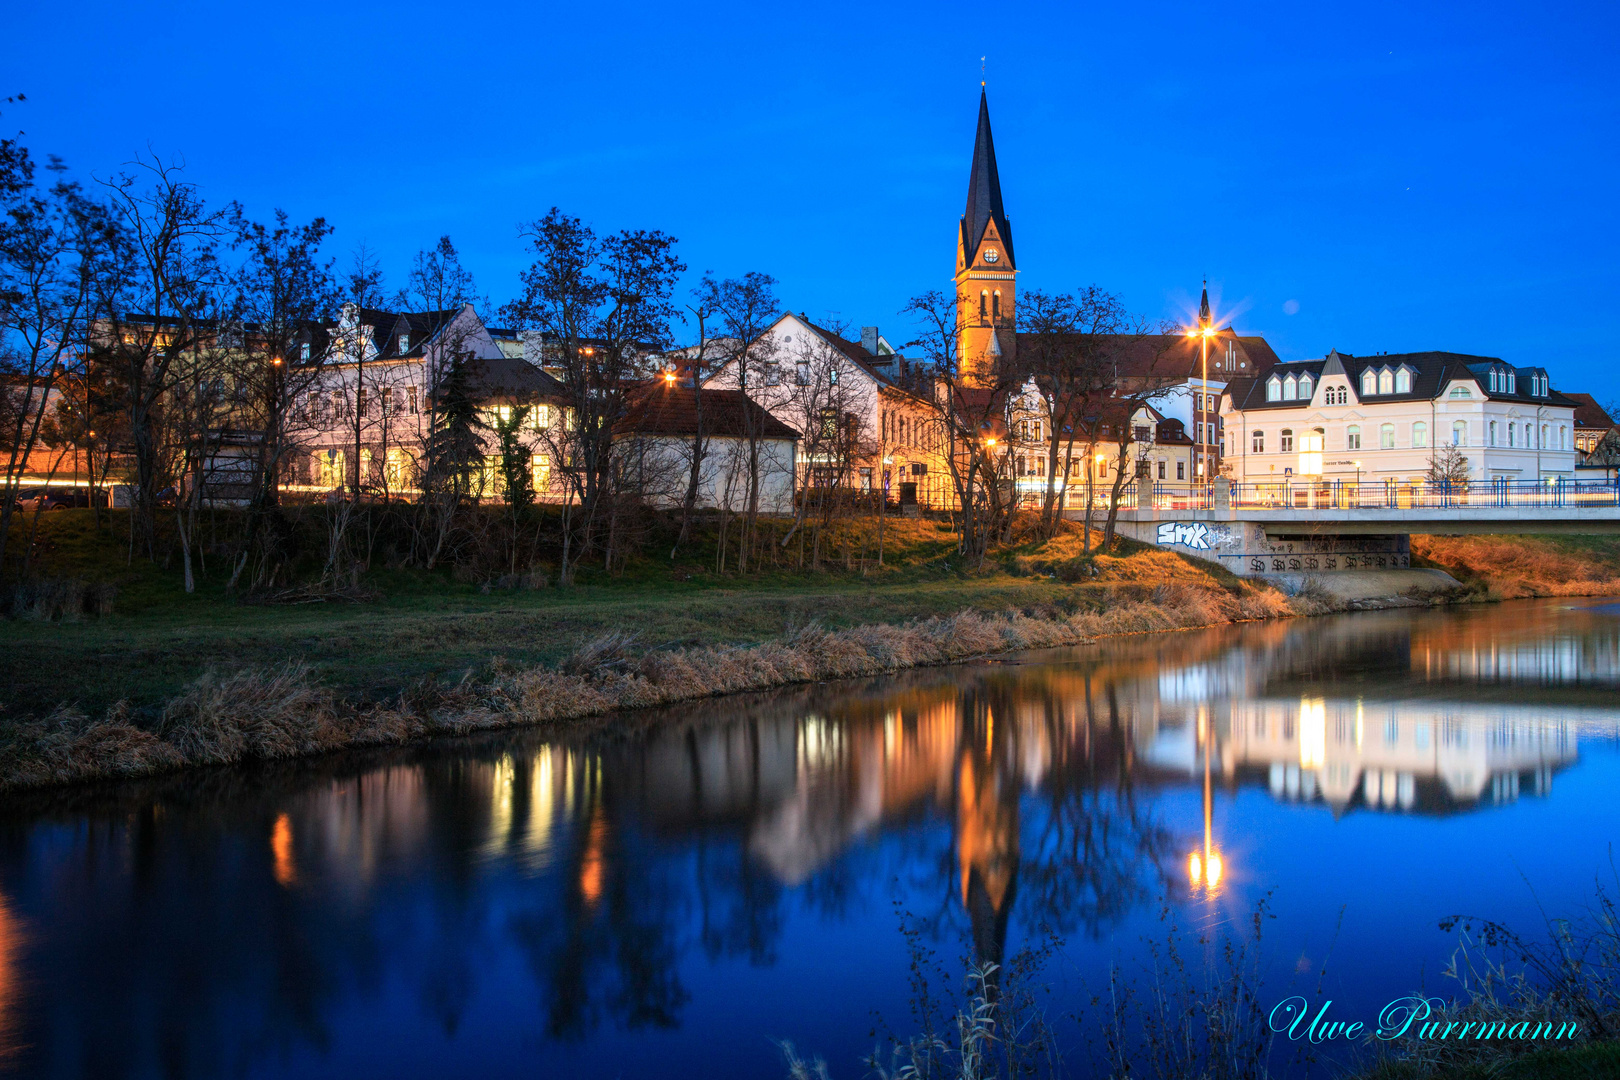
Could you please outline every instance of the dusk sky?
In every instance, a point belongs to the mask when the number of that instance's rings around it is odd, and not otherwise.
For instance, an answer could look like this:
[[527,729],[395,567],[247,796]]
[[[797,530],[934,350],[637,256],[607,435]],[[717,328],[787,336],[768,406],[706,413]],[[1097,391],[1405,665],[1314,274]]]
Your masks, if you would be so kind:
[[1103,285],[1149,318],[1186,318],[1202,278],[1240,332],[1266,335],[1282,358],[1442,348],[1549,366],[1556,387],[1620,399],[1620,366],[1603,359],[1620,335],[1616,151],[1619,24],[1614,5],[965,5],[307,4],[30,3],[15,7],[3,94],[28,95],[0,119],[39,155],[61,154],[78,176],[107,175],[143,151],[182,159],[207,198],[333,221],[339,261],[362,241],[379,252],[396,287],[413,252],[449,233],[495,303],[510,297],[525,261],[516,226],[556,205],[606,230],[640,225],[674,233],[692,271],[772,273],[788,308],[879,326],[897,344],[911,336],[898,311],[912,293],[949,286],[976,114],[982,55],[1022,289]]

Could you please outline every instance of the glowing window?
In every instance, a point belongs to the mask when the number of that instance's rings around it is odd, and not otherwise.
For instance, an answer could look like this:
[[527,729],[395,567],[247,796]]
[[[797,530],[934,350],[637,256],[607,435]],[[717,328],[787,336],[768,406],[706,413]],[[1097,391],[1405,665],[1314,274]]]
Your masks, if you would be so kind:
[[1281,399],[1282,391],[1282,382],[1274,376],[1268,380],[1266,390],[1266,401],[1276,401]]
[[1394,392],[1394,378],[1392,373],[1389,369],[1384,369],[1378,373],[1378,392],[1381,394],[1388,394]]
[[1407,393],[1411,391],[1411,374],[1409,370],[1402,368],[1395,373],[1395,392],[1400,393]]
[[1362,396],[1369,396],[1376,393],[1376,374],[1370,369],[1363,373],[1361,380],[1361,392]]
[[1393,424],[1385,424],[1381,425],[1380,432],[1380,447],[1383,449],[1391,449],[1395,447],[1395,429]]
[[1313,394],[1313,380],[1308,374],[1300,375],[1298,386],[1298,396],[1300,400],[1310,400]]
[[1428,444],[1428,428],[1426,422],[1419,421],[1412,424],[1412,441],[1411,445],[1414,447],[1426,447]]

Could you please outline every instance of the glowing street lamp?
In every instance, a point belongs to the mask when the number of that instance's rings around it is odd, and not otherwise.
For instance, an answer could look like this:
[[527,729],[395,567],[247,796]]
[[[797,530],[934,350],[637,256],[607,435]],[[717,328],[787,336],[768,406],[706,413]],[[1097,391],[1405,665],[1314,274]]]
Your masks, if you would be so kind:
[[1201,709],[1198,719],[1197,734],[1202,746],[1204,771],[1202,796],[1203,822],[1203,851],[1190,854],[1188,861],[1189,881],[1195,890],[1202,887],[1206,895],[1212,896],[1217,892],[1224,873],[1223,859],[1213,840],[1213,787],[1210,752],[1212,733],[1207,711]]

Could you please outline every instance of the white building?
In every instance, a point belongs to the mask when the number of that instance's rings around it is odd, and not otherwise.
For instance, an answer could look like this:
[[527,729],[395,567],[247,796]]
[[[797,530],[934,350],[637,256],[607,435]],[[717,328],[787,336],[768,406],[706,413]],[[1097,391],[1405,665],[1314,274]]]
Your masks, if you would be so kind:
[[1450,456],[1449,446],[1466,460],[1467,479],[1539,481],[1575,477],[1574,411],[1577,403],[1552,389],[1545,369],[1516,367],[1499,359],[1444,352],[1429,352],[1356,357],[1334,351],[1322,360],[1276,364],[1248,378],[1233,379],[1221,401],[1226,461],[1233,479],[1243,482],[1281,481],[1311,474],[1325,479],[1412,483],[1426,480],[1437,454]]

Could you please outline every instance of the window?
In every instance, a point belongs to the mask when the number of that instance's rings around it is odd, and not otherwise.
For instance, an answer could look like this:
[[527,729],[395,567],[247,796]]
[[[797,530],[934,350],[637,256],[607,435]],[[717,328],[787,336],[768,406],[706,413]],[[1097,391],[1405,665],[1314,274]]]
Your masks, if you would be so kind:
[[1395,429],[1393,424],[1387,423],[1380,426],[1380,448],[1385,449],[1391,449],[1395,447]]
[[1279,452],[1284,454],[1293,452],[1293,444],[1294,442],[1292,429],[1284,429],[1280,432],[1279,443]]
[[1376,376],[1374,372],[1370,369],[1363,372],[1361,379],[1361,395],[1364,397],[1372,395],[1376,393],[1376,388],[1375,384]]
[[1510,448],[1516,446],[1516,425],[1510,422],[1507,426],[1508,445]]
[[1541,448],[1550,448],[1548,437],[1549,433],[1549,425],[1543,424],[1540,428],[1540,440],[1537,445]]
[[1264,438],[1264,432],[1258,430],[1252,433],[1252,452],[1258,454],[1265,453]]
[[1176,464],[1176,480],[1181,481],[1186,479],[1186,462],[1183,460],[1178,460]]
[[1569,432],[1567,427],[1560,426],[1559,430],[1560,434],[1559,447],[1560,450],[1569,450]]
[[1524,423],[1524,440],[1523,444],[1526,449],[1534,447],[1534,429],[1532,423]]
[[1282,400],[1297,400],[1298,396],[1298,387],[1296,379],[1292,374],[1282,381]]
[[545,431],[551,427],[553,419],[552,405],[546,404],[540,404],[533,407],[531,415],[531,423],[534,431]]
[[412,386],[407,388],[408,410],[410,414],[414,415],[418,413],[417,387]]
[[319,487],[334,490],[346,485],[346,463],[344,450],[338,449],[317,452],[315,456],[316,472],[316,482]]
[[1488,445],[1493,446],[1497,445],[1498,434],[1497,427],[1497,422],[1493,420],[1488,423]]
[[537,495],[549,491],[550,483],[551,462],[549,454],[533,454],[531,458],[531,473],[533,489]]
[[306,342],[301,344],[300,349],[300,360],[307,361],[311,359],[311,344]]
[[796,384],[802,386],[808,386],[810,383],[810,365],[808,360],[801,360],[796,363]]
[[1510,372],[1504,372],[1505,392],[1509,394],[1516,394],[1516,373]]
[[767,386],[779,386],[781,381],[780,364],[775,362],[767,362],[765,366],[765,381]]
[[1276,401],[1281,399],[1282,389],[1282,383],[1277,377],[1273,376],[1267,381],[1266,392],[1266,401]]
[[399,335],[399,353],[403,354],[409,351],[410,345],[410,337],[408,333]]
[[829,369],[829,385],[835,385],[838,383],[838,368],[835,366]]
[[1411,390],[1411,373],[1408,369],[1402,368],[1395,373],[1395,392],[1400,393],[1409,393]]
[[1299,379],[1298,388],[1298,395],[1300,400],[1308,401],[1312,398],[1314,384],[1310,375],[1306,374],[1302,374]]
[[395,447],[387,451],[384,477],[386,485],[391,489],[397,489],[403,485],[405,474],[405,456],[402,449]]
[[1454,446],[1463,446],[1467,445],[1467,422],[1459,420],[1453,422],[1451,444]]
[[1392,372],[1387,369],[1379,371],[1378,378],[1378,392],[1381,394],[1388,394],[1394,392],[1394,377]]
[[1459,385],[1452,388],[1449,395],[1451,399],[1458,400],[1464,400],[1472,398],[1468,387]]
[[981,323],[988,318],[988,291],[981,291],[979,316],[980,314]]
[[1347,450],[1357,450],[1361,449],[1361,433],[1358,425],[1350,425],[1347,429]]
[[1001,299],[999,289],[992,294],[992,318],[999,320],[1001,316]]
[[1162,459],[1157,462],[1157,477],[1160,481],[1166,479],[1166,462]]
[[1412,424],[1412,440],[1411,445],[1414,447],[1428,447],[1428,428],[1426,422],[1419,421]]

